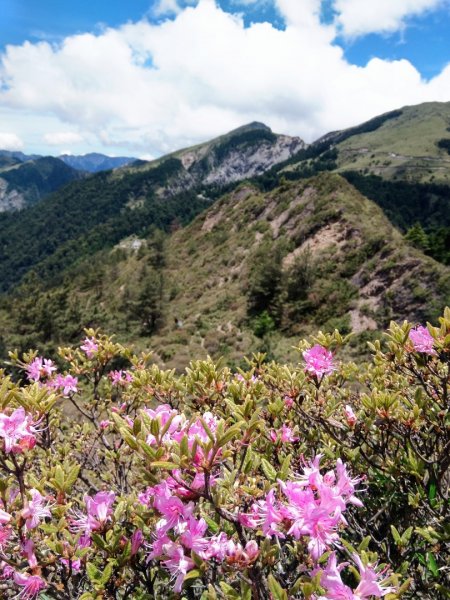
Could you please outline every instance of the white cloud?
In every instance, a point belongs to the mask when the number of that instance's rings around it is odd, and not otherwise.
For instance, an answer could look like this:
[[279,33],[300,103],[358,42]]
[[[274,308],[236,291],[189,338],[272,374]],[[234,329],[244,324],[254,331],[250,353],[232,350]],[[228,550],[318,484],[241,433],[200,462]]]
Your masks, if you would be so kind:
[[[155,6],[151,10],[152,14],[157,17],[162,16],[177,15],[181,12],[183,8],[182,4],[182,0],[158,0]],[[190,5],[195,4],[198,0],[184,0],[184,4]]]
[[44,142],[50,146],[71,145],[80,143],[84,141],[83,136],[79,133],[67,131],[61,131],[59,132],[46,133],[43,137]]
[[334,7],[339,14],[337,21],[342,28],[345,35],[352,36],[357,36],[373,32],[393,32],[402,28],[407,17],[418,15],[427,11],[433,10],[447,3],[447,0],[335,0]]
[[431,100],[450,101],[450,66],[431,81],[424,81],[415,67],[406,60],[392,61],[373,59],[364,68],[347,63],[341,47],[334,43],[335,28],[319,23],[320,0],[275,0],[286,21],[286,30],[278,30],[268,23],[258,23],[246,28],[241,18],[219,9],[213,0],[200,0],[197,6],[183,9],[176,17],[156,24],[144,21],[106,30],[98,35],[86,34],[69,37],[59,46],[44,42],[7,47],[0,66],[0,111],[16,115],[13,123],[26,123],[27,129],[15,129],[24,139],[29,140],[32,122],[35,136],[41,120],[47,124],[41,134],[79,130],[92,148],[136,155],[158,155],[211,137],[253,120],[264,121],[276,131],[299,135],[309,141],[328,131],[354,125],[377,114],[405,105]]
[[0,149],[3,150],[14,151],[18,151],[23,150],[24,144],[21,138],[17,135],[13,133],[0,132]]
[[181,10],[181,8],[176,0],[159,0],[158,4],[151,11],[157,16],[172,14],[178,14]]

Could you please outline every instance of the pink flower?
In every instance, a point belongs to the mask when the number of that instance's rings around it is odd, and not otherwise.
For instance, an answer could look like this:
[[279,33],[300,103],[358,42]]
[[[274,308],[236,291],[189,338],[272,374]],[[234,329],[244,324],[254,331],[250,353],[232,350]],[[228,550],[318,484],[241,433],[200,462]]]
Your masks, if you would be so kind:
[[284,398],[284,403],[287,409],[293,408],[292,407],[294,403],[294,399],[291,396],[287,395],[285,395]]
[[188,571],[194,567],[194,562],[190,558],[185,556],[184,549],[180,546],[173,543],[166,546],[169,558],[163,562],[163,563],[175,579],[174,592],[179,594],[181,591],[184,579]]
[[31,417],[25,413],[24,407],[20,407],[13,412],[10,416],[0,413],[0,438],[4,438],[4,450],[6,453],[15,452],[19,453],[23,450],[33,447],[35,442],[35,435],[37,431],[31,421]]
[[360,573],[360,581],[355,591],[356,598],[367,599],[373,596],[379,598],[395,591],[395,587],[383,587],[379,577],[385,573],[382,571],[376,571],[374,566],[370,564],[364,565],[358,555],[354,554],[353,558],[357,565]]
[[131,374],[127,371],[118,370],[120,371],[115,370],[110,372],[109,375],[110,378],[113,386],[122,385],[126,385],[131,382],[133,378]]
[[84,498],[87,510],[87,515],[79,511],[73,511],[74,516],[71,519],[71,531],[82,531],[87,535],[99,529],[110,519],[112,512],[112,505],[115,500],[115,494],[112,492],[99,492],[93,497],[86,495]]
[[379,598],[383,597],[387,594],[395,591],[394,587],[384,587],[379,580],[383,573],[377,571],[370,565],[364,566],[359,556],[353,555],[355,561],[360,572],[360,583],[354,591],[342,581],[341,572],[349,563],[343,563],[338,565],[335,553],[331,553],[326,566],[322,571],[316,569],[313,575],[321,573],[320,584],[326,591],[326,596],[321,596],[316,600],[368,600],[374,597]]
[[51,384],[55,388],[62,388],[64,396],[68,396],[70,392],[76,393],[77,391],[78,379],[70,375],[62,376],[64,375],[58,375]]
[[434,339],[427,328],[422,326],[419,326],[409,332],[409,338],[413,345],[415,351],[432,355],[437,355],[436,351],[433,347]]
[[143,530],[137,529],[133,534],[131,538],[131,556],[134,556],[138,551],[141,546],[142,546],[144,538],[142,531]]
[[346,405],[344,409],[345,414],[347,422],[350,427],[352,427],[356,424],[357,420],[357,418],[350,405]]
[[256,541],[252,540],[246,543],[245,548],[243,548],[241,544],[230,540],[227,545],[227,553],[228,563],[237,564],[242,567],[248,566],[258,558],[259,554],[259,548]]
[[30,381],[39,381],[41,377],[51,377],[53,372],[58,369],[50,359],[43,359],[40,357],[36,357],[32,362],[28,364],[26,368],[27,376]]
[[186,531],[181,535],[180,540],[184,547],[192,550],[202,558],[207,558],[207,552],[209,545],[209,540],[203,536],[207,529],[207,524],[203,518],[197,520],[192,516],[190,516],[186,527]]
[[294,436],[291,428],[284,423],[280,431],[271,430],[269,435],[271,439],[274,443],[278,440],[283,443],[293,442],[298,440],[298,437]]
[[46,589],[46,584],[42,578],[38,576],[15,572],[13,576],[13,579],[16,585],[23,587],[23,590],[18,594],[17,598],[23,600],[31,600],[36,599],[41,590]]
[[0,525],[8,524],[11,519],[12,518],[11,515],[2,509],[0,509]]
[[34,544],[31,539],[27,539],[26,541],[21,544],[21,548],[23,556],[27,559],[30,568],[34,569],[37,565],[37,560],[34,551]]
[[41,519],[47,517],[51,517],[50,507],[49,503],[44,505],[45,498],[41,495],[39,491],[31,488],[30,493],[32,500],[27,502],[26,507],[22,511],[21,515],[26,521],[25,525],[28,530],[36,528],[39,524]]
[[90,337],[92,338],[86,337],[84,341],[83,345],[80,346],[80,349],[84,351],[88,358],[92,358],[94,354],[98,351],[98,345],[95,339],[96,338]]
[[305,370],[319,378],[320,377],[331,374],[337,368],[332,364],[333,358],[332,353],[320,345],[316,345],[302,353],[306,364]]
[[32,362],[28,364],[26,368],[27,376],[30,381],[37,381],[40,379],[41,375],[42,362],[42,358],[36,357]]
[[62,558],[61,557],[60,562],[65,565],[68,571],[69,570],[71,569],[74,574],[80,573],[81,569],[81,559],[80,559],[73,557],[70,559]]
[[112,421],[108,420],[102,420],[101,422],[100,420],[99,427],[102,431],[103,430],[107,429],[112,423]]
[[240,515],[240,521],[244,526],[254,528],[261,527],[263,534],[268,537],[273,536],[284,538],[284,534],[280,531],[279,527],[283,519],[279,504],[275,501],[274,494],[274,490],[271,489],[264,500],[259,500],[252,505],[250,513]]
[[99,492],[93,497],[89,496],[85,496],[85,501],[89,517],[95,520],[97,523],[102,524],[108,520],[112,513],[112,505],[115,500],[115,493],[111,491],[109,492]]
[[0,549],[2,552],[4,548],[7,543],[10,539],[12,534],[12,529],[8,526],[6,526],[0,525]]

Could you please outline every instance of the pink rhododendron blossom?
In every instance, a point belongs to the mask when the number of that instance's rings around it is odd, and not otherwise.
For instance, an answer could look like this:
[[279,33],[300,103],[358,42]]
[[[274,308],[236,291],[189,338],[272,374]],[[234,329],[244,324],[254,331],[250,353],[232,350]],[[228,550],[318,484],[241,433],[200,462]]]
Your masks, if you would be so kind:
[[273,488],[264,499],[253,503],[250,512],[240,515],[240,522],[247,528],[260,529],[268,537],[275,536],[281,538],[288,534],[298,540],[305,536],[309,538],[307,546],[311,557],[316,560],[331,547],[339,544],[339,527],[346,522],[343,514],[348,504],[362,505],[361,501],[354,496],[355,486],[360,480],[350,478],[343,461],[337,460],[336,471],[320,472],[321,455],[317,455],[313,460],[305,465],[303,473],[297,481],[279,482],[281,490],[287,500],[275,500]]
[[382,597],[389,593],[391,593],[395,591],[394,587],[382,586],[383,582],[379,579],[384,575],[385,571],[379,571],[377,572],[374,566],[370,564],[364,565],[358,555],[354,554],[353,558],[358,567],[360,575],[360,581],[355,591],[355,594],[358,599],[367,599],[373,596],[378,597]]
[[60,562],[68,569],[66,570],[71,570],[75,574],[79,573],[81,570],[81,559],[79,559],[74,557],[70,559],[62,558],[61,557]]
[[125,386],[133,380],[132,374],[129,371],[115,370],[110,372],[108,376],[111,380],[112,385],[115,386],[121,385]]
[[142,545],[144,540],[144,538],[142,530],[138,529],[133,533],[133,534],[131,538],[131,556],[134,556]]
[[102,431],[103,430],[107,429],[112,423],[112,421],[108,420],[102,420],[101,422],[100,420],[99,427]]
[[93,497],[85,495],[84,499],[86,504],[87,514],[85,514],[80,511],[73,511],[73,515],[70,520],[71,528],[72,531],[82,531],[87,535],[99,529],[110,519],[112,512],[112,505],[115,500],[115,496],[114,492],[103,492],[99,492]]
[[12,531],[11,527],[2,525],[0,525],[0,549],[2,552],[4,548],[7,543],[10,539],[12,535]]
[[341,572],[349,563],[338,564],[335,553],[331,553],[326,566],[323,570],[317,569],[313,572],[314,576],[320,573],[320,585],[326,592],[326,596],[313,596],[314,600],[368,600],[372,598],[382,598],[387,594],[395,591],[393,587],[383,586],[380,577],[384,573],[377,573],[371,565],[364,566],[358,555],[352,555],[360,571],[360,582],[354,591],[342,581]]
[[52,360],[48,359],[44,359],[40,357],[36,357],[32,362],[28,364],[26,368],[28,380],[38,382],[41,378],[50,377],[57,369]]
[[325,375],[329,375],[336,369],[333,363],[333,354],[322,346],[318,344],[303,352],[303,357],[306,363],[305,370],[319,378]]
[[81,350],[83,350],[88,358],[92,358],[94,355],[98,350],[98,344],[94,337],[90,337],[92,338],[86,337],[84,340],[84,342],[80,347]]
[[436,351],[433,347],[435,341],[426,327],[418,326],[409,332],[409,338],[413,345],[415,351],[432,355],[437,355]]
[[293,429],[284,423],[280,431],[271,430],[269,435],[271,439],[274,443],[278,440],[283,443],[287,443],[297,441],[299,438],[293,434]]
[[166,551],[168,558],[162,562],[175,579],[174,592],[179,594],[181,591],[184,579],[188,571],[194,567],[194,563],[190,557],[185,556],[184,549],[180,546],[173,543],[166,545]]
[[31,539],[27,539],[26,541],[21,544],[21,550],[23,555],[27,560],[30,568],[34,569],[37,565],[37,559],[34,552],[34,544]]
[[36,575],[31,575],[23,573],[15,572],[13,576],[13,579],[16,585],[23,587],[22,591],[16,597],[21,600],[32,600],[36,598],[42,590],[46,588],[46,584],[42,578]]
[[35,442],[35,435],[37,431],[31,419],[30,415],[26,414],[24,408],[20,407],[14,411],[10,416],[0,413],[0,438],[4,438],[4,451],[8,453],[12,452],[19,453],[34,446]]
[[11,515],[2,509],[0,509],[0,525],[3,525],[9,523],[12,517],[11,516]]
[[286,407],[286,408],[291,409],[294,404],[294,400],[291,396],[287,395],[285,395],[284,398],[284,403]]
[[78,379],[70,375],[57,375],[55,379],[52,382],[52,387],[62,389],[63,396],[67,396],[71,393],[77,393]]
[[357,420],[357,418],[350,405],[346,405],[344,409],[345,414],[347,422],[350,427],[352,427],[356,424]]
[[35,489],[30,490],[31,501],[27,502],[21,514],[26,521],[25,525],[28,530],[36,528],[39,524],[41,519],[48,517],[51,517],[50,507],[49,503],[44,504],[45,498],[41,495],[39,491]]
[[190,516],[186,525],[186,530],[181,534],[180,540],[185,548],[192,550],[202,558],[207,559],[207,552],[209,544],[209,540],[204,537],[204,535],[208,527],[206,521],[202,518],[198,520],[191,516]]
[[264,500],[260,500],[253,504],[251,508],[251,513],[240,515],[240,520],[243,525],[254,528],[261,528],[264,535],[268,537],[273,535],[280,538],[284,538],[286,536],[280,531],[279,526],[283,519],[279,504],[277,502],[274,497],[275,490],[271,489]]

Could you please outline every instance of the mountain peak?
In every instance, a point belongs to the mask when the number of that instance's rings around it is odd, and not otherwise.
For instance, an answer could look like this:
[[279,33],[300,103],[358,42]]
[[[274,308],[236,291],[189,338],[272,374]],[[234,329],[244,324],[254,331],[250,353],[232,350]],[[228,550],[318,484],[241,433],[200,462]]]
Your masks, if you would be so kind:
[[251,131],[261,130],[272,133],[272,129],[263,123],[257,121],[253,121],[253,122],[246,124],[235,129],[229,132],[228,136],[229,135],[239,134]]

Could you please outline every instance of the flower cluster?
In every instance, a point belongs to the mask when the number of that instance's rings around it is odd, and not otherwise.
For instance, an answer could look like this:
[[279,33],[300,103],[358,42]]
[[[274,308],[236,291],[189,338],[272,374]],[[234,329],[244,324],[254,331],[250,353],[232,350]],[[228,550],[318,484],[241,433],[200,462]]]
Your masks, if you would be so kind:
[[296,481],[279,482],[285,500],[277,500],[273,489],[269,492],[264,500],[259,500],[252,505],[249,513],[240,516],[241,523],[248,528],[260,528],[265,536],[283,538],[289,535],[298,540],[305,536],[309,537],[308,550],[312,558],[316,560],[331,547],[339,543],[339,526],[347,523],[343,514],[348,503],[362,507],[362,502],[354,496],[355,486],[360,480],[350,478],[342,461],[338,460],[335,472],[331,470],[324,475],[320,474],[320,454],[310,464],[305,467],[303,475]]
[[57,368],[51,360],[40,357],[37,357],[26,366],[27,377],[31,382],[39,382],[51,389],[56,390],[61,392],[63,396],[67,396],[71,393],[76,393],[78,389],[78,378],[68,374],[64,375],[56,373]]
[[336,368],[333,363],[333,354],[321,345],[317,344],[302,353],[306,364],[305,370],[318,378],[331,374]]
[[417,352],[423,353],[431,355],[436,355],[437,353],[433,346],[435,341],[426,327],[418,326],[412,329],[409,333],[409,339],[411,340],[414,350]]
[[5,453],[21,453],[26,450],[33,448],[36,442],[36,434],[38,430],[36,428],[37,423],[33,421],[32,416],[26,413],[24,408],[21,407],[16,409],[9,415],[4,413],[0,413],[0,438],[3,438],[3,449]]

